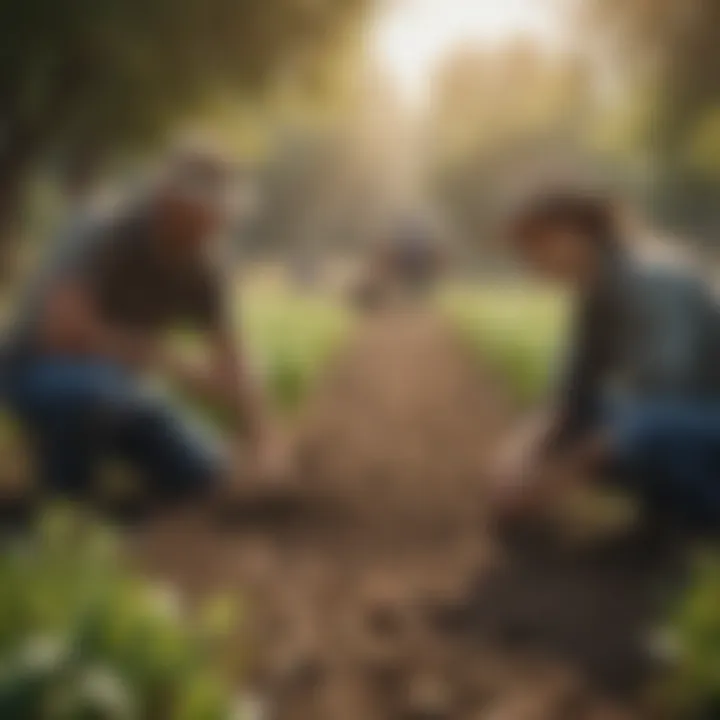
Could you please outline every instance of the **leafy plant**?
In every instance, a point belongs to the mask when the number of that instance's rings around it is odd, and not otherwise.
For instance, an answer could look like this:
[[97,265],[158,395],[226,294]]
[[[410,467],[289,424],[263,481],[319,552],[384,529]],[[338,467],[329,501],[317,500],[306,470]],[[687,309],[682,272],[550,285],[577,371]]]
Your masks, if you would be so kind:
[[668,634],[674,649],[675,660],[673,671],[665,688],[666,702],[680,718],[716,718],[720,712],[720,558],[714,553],[699,559],[694,568],[690,583],[670,620]]
[[200,622],[186,617],[177,597],[171,590],[151,584],[133,575],[120,559],[113,536],[102,527],[67,510],[56,510],[45,517],[30,536],[11,543],[0,557],[0,717],[25,720],[227,720],[232,717],[234,700],[230,684],[213,660],[229,627],[218,627],[216,611]]
[[[283,412],[291,412],[297,409],[310,393],[322,371],[347,338],[350,322],[348,315],[340,305],[323,296],[294,293],[282,286],[261,284],[244,288],[241,294],[238,331],[263,383],[273,405]],[[209,417],[222,425],[228,421],[227,412],[206,402],[200,402],[200,407]],[[180,350],[191,353],[197,348],[197,342],[193,336],[180,336],[179,341]]]

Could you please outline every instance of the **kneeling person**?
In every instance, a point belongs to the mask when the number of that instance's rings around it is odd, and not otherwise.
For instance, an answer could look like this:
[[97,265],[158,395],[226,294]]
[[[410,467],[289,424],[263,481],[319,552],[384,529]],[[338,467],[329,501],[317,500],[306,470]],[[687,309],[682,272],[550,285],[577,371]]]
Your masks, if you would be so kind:
[[[80,497],[91,491],[98,460],[115,456],[135,466],[154,494],[171,497],[224,495],[232,474],[229,457],[141,381],[145,373],[158,373],[188,391],[226,403],[247,434],[247,441],[258,472],[272,474],[280,468],[282,454],[266,419],[265,410],[235,337],[216,245],[225,219],[222,201],[230,175],[221,160],[194,151],[171,160],[165,173],[139,201],[129,202],[113,213],[91,217],[89,213],[71,227],[52,249],[52,254],[22,302],[3,351],[7,401],[28,431],[37,453],[38,467],[45,490]],[[164,332],[181,323],[203,332],[210,360],[202,365],[188,363],[164,346]]]
[[[639,497],[650,514],[697,526],[720,527],[720,312],[708,286],[686,269],[653,265],[632,256],[610,199],[561,189],[535,197],[512,218],[511,235],[522,260],[536,273],[566,286],[575,295],[575,325],[567,364],[554,406],[522,431],[504,450],[496,468],[499,481],[496,499],[502,514],[516,517],[537,511],[557,495],[562,478],[589,476],[618,482]],[[564,467],[564,472],[545,471],[552,467]]]

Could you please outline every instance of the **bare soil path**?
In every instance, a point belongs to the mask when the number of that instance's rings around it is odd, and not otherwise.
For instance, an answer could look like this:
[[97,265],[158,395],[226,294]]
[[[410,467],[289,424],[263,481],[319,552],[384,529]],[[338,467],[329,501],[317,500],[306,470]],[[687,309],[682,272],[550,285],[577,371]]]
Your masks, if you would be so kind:
[[141,543],[150,567],[180,584],[191,597],[228,589],[246,599],[248,624],[241,646],[249,658],[251,682],[271,700],[270,717],[279,720],[606,720],[648,717],[637,702],[650,668],[643,649],[655,608],[655,580],[663,575],[666,557],[632,542],[577,549],[529,540],[511,548],[494,539],[484,514],[483,465],[513,413],[499,384],[483,374],[441,321],[430,315],[397,314],[369,321],[333,369],[302,420],[300,446],[307,497],[301,508],[251,513],[237,528],[213,531],[194,519],[176,520],[155,527]]

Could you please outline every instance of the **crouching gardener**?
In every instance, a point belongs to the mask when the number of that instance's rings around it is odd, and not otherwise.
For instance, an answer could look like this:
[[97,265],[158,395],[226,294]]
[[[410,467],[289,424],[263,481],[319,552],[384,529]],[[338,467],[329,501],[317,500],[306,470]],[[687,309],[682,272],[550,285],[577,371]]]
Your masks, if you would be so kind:
[[[231,452],[226,455],[141,380],[146,373],[157,373],[190,392],[228,405],[245,435],[253,468],[262,475],[276,475],[284,462],[257,389],[236,341],[217,250],[226,215],[230,173],[221,160],[201,152],[180,152],[141,199],[131,201],[110,214],[79,219],[51,249],[51,255],[21,303],[4,348],[5,389],[10,407],[26,427],[37,453],[38,467],[45,490],[80,497],[90,492],[98,460],[117,456],[134,467],[156,497],[174,498],[197,496],[227,500],[236,497]],[[204,334],[208,362],[192,365],[164,345],[164,332],[177,325],[191,326]]]
[[[503,450],[497,464],[497,502],[502,515],[516,519],[537,512],[560,492],[561,478],[593,477],[616,481],[636,495],[650,516],[706,529],[720,528],[720,313],[708,286],[684,268],[652,265],[633,256],[610,200],[605,197],[562,189],[532,197],[514,215],[509,230],[521,257],[535,273],[565,285],[575,296],[575,326],[569,356],[554,407],[524,428]],[[563,467],[565,472],[547,471],[552,467]]]

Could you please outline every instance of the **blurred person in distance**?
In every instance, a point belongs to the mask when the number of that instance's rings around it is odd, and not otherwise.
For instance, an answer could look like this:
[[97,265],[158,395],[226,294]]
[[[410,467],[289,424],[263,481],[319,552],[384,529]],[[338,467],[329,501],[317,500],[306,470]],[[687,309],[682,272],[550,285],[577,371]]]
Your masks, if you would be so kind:
[[[34,443],[43,490],[79,498],[90,495],[98,462],[109,456],[127,461],[147,484],[151,495],[166,500],[201,497],[216,500],[219,507],[247,497],[236,481],[235,448],[225,454],[214,441],[196,431],[191,422],[143,383],[143,375],[156,373],[187,392],[228,407],[247,445],[245,472],[261,477],[269,488],[283,486],[289,471],[289,453],[268,415],[268,410],[236,335],[229,292],[228,263],[223,262],[223,233],[230,221],[234,169],[222,157],[201,147],[185,147],[173,153],[149,189],[110,212],[87,213],[66,228],[19,304],[5,341],[3,359],[7,400]],[[206,344],[207,362],[193,364],[166,345],[166,333],[179,325],[199,330]]]
[[520,258],[534,274],[565,286],[573,295],[574,321],[567,362],[561,372],[555,398],[548,410],[529,420],[504,446],[494,462],[494,502],[498,517],[519,522],[542,513],[562,491],[562,483],[583,476],[616,483],[639,498],[647,515],[663,524],[709,530],[720,528],[720,310],[708,285],[697,275],[678,265],[662,265],[637,258],[610,194],[567,186],[543,189],[527,197],[510,215],[507,232]]
[[437,278],[441,264],[441,252],[431,227],[419,219],[413,218],[400,224],[388,241],[384,250],[384,259],[390,272],[409,293],[422,296],[428,292]]
[[416,300],[426,298],[434,288],[442,272],[445,258],[436,234],[430,224],[419,218],[412,217],[396,224],[393,228],[371,252],[359,280],[352,287],[352,301],[354,306],[362,310],[375,310],[386,305],[393,295]]

